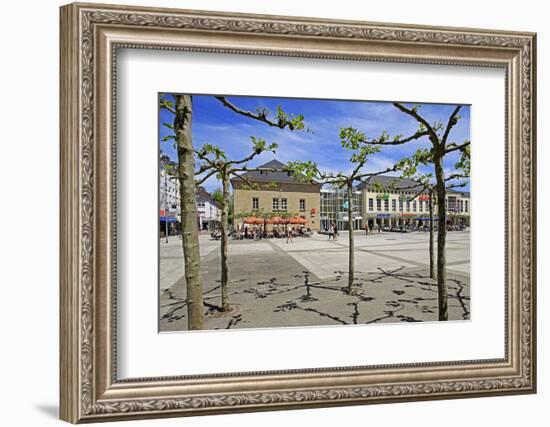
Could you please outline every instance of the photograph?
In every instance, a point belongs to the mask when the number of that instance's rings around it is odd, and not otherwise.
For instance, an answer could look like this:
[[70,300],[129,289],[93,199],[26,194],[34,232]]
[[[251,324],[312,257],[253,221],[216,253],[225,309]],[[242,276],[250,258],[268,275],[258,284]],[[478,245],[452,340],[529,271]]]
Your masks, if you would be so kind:
[[210,94],[159,93],[158,100],[159,172],[158,176],[159,332],[253,328],[365,325],[388,323],[470,321],[470,148],[470,105],[391,100],[385,101],[292,98]]

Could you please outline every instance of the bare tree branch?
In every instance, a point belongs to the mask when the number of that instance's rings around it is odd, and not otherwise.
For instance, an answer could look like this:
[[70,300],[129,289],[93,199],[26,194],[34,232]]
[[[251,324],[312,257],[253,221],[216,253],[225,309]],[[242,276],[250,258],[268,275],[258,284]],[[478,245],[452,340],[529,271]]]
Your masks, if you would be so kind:
[[462,183],[451,184],[447,186],[446,185],[446,189],[450,189],[457,188],[465,187],[467,184],[467,182],[460,182]]
[[194,172],[195,177],[196,176],[200,175],[208,170],[212,168],[212,166],[210,165],[202,164],[199,169]]
[[170,107],[169,106],[165,104],[161,104],[161,108],[166,110],[170,112],[175,115],[176,114],[176,110],[174,108]]
[[468,146],[470,145],[470,141],[466,141],[462,144],[460,144],[458,145],[454,143],[449,145],[446,149],[445,152],[445,154],[458,150],[462,150]]
[[401,145],[406,143],[420,138],[424,136],[428,136],[431,134],[427,131],[417,131],[412,135],[404,139],[390,140],[374,139],[376,140],[361,140],[363,143],[371,145]]
[[256,150],[248,156],[240,160],[236,161],[230,161],[226,163],[229,165],[237,165],[249,162],[250,161],[257,156],[263,152],[262,150]]
[[425,192],[427,188],[425,187],[424,186],[421,190],[416,193],[413,197],[409,198],[409,201],[411,201],[415,199],[421,195]]
[[197,185],[201,185],[202,184],[209,178],[216,173],[219,172],[217,169],[211,169],[209,173],[208,173],[204,176],[202,178],[198,179],[195,181]]
[[419,180],[415,180],[414,178],[408,178],[415,182],[415,184],[413,185],[408,186],[404,187],[393,187],[394,189],[403,191],[404,190],[413,190],[417,189],[421,186],[420,194],[430,189],[431,185],[424,183]]
[[248,189],[258,188],[259,186],[252,183],[249,179],[242,175],[237,175],[239,174],[232,173],[233,176],[245,182],[245,184],[250,188]]
[[444,179],[444,181],[448,181],[458,179],[468,179],[469,177],[468,175],[459,173],[455,173],[448,176]]
[[290,130],[294,130],[295,126],[291,122],[286,120],[276,121],[270,120],[267,115],[261,112],[256,113],[246,110],[240,108],[235,105],[222,96],[216,96],[215,98],[225,106],[230,109],[236,113],[255,120],[265,123],[270,126],[275,127],[283,129],[287,126]]
[[[244,166],[246,167],[238,168],[231,168],[232,173],[233,172],[249,172],[253,171],[268,172],[289,172],[289,170],[284,168],[269,168],[257,167],[251,168]],[[240,176],[242,175],[238,175],[236,176]]]
[[449,118],[444,134],[441,141],[442,146],[445,147],[447,140],[449,134],[452,128],[458,123],[458,119],[456,117],[462,107],[462,106],[458,105],[455,109]]
[[[355,180],[359,180],[367,184],[369,183],[371,178],[375,176],[376,176],[391,172],[396,171],[397,167],[395,165],[392,167],[388,168],[384,170],[373,173],[367,173],[359,175],[355,177]],[[364,177],[365,178],[368,177],[365,181]]]
[[357,166],[354,169],[350,177],[356,177],[359,171],[364,165],[366,163],[367,159],[366,158],[362,161],[358,162]]
[[206,154],[200,151],[195,150],[195,154],[202,160],[208,163],[209,166],[205,169],[211,168],[220,169],[220,166],[213,161],[215,160],[210,159]]
[[401,111],[409,115],[414,118],[419,122],[423,124],[426,127],[428,134],[437,138],[437,135],[435,131],[431,125],[421,116],[413,109],[410,109],[406,107],[399,103],[393,103],[393,105]]

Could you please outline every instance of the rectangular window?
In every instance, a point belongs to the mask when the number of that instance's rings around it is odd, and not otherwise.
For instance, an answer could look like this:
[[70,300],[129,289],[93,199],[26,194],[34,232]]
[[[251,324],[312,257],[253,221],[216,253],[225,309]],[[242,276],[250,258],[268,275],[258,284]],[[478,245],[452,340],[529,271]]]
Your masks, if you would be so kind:
[[407,200],[406,205],[406,211],[409,212],[410,212],[410,202],[411,201]]
[[282,198],[281,201],[281,210],[283,211],[287,211],[287,200],[286,198]]
[[259,198],[257,197],[253,197],[252,200],[252,210],[258,210],[259,208]]
[[417,200],[413,201],[413,212],[416,212],[417,210],[417,205],[416,201]]
[[373,198],[369,198],[368,201],[368,207],[369,211],[373,211],[374,209],[374,203]]
[[306,203],[305,199],[300,199],[299,202],[299,208],[301,212],[302,210],[302,212],[306,210]]
[[277,198],[273,198],[273,202],[272,207],[273,211],[279,211],[279,199]]
[[399,202],[399,211],[402,212],[403,212],[403,202],[401,199]]
[[386,199],[384,201],[384,211],[389,211],[389,201],[390,200]]
[[394,199],[392,199],[392,211],[395,212],[396,210],[396,200]]
[[464,202],[465,212],[468,212],[468,200],[465,200]]
[[381,211],[381,199],[377,199],[377,211]]
[[449,210],[451,212],[455,212],[458,210],[457,207],[457,198],[453,196],[451,196],[446,200],[447,204],[447,210]]

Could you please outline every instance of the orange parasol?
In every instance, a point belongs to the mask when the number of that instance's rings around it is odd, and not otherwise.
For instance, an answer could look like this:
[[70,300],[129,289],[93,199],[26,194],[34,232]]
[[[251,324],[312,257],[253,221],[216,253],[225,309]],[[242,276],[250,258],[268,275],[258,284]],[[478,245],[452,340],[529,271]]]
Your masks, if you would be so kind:
[[269,222],[272,224],[287,224],[288,222],[288,220],[286,219],[281,218],[283,217],[275,216],[277,217],[272,217]]
[[308,221],[303,218],[299,217],[294,217],[289,220],[290,225],[291,224],[302,224],[302,225],[308,222]]

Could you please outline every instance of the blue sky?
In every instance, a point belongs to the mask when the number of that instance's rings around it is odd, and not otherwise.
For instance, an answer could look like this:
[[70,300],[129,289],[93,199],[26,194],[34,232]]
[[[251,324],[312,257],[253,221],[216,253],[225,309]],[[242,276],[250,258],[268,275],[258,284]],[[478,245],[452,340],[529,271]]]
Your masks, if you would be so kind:
[[[259,107],[268,109],[275,115],[279,105],[286,113],[304,114],[304,122],[312,132],[282,130],[237,114],[224,106],[211,95],[194,95],[192,132],[195,149],[206,143],[217,145],[224,149],[230,159],[239,159],[247,156],[252,148],[251,137],[264,138],[268,143],[275,142],[279,147],[276,154],[264,153],[253,160],[249,166],[257,166],[275,158],[285,163],[294,160],[310,160],[316,162],[323,171],[349,171],[352,167],[349,158],[351,153],[340,146],[339,132],[341,127],[354,127],[373,139],[385,131],[392,137],[398,134],[409,136],[418,129],[418,123],[414,119],[395,108],[391,102],[367,101],[354,101],[227,96],[228,100],[243,109],[254,111]],[[402,145],[382,147],[380,152],[370,157],[364,169],[367,172],[379,171],[392,166],[397,160],[410,155],[420,147],[430,148],[430,141],[425,137]],[[418,112],[431,123],[439,120],[445,124],[455,105],[413,103],[421,106]],[[460,113],[461,119],[451,132],[448,142],[462,143],[470,138],[470,106],[463,106]],[[163,143],[162,138],[173,131],[160,125],[160,149],[175,161],[177,156],[171,139]],[[444,166],[449,173],[459,157],[458,151],[447,155]],[[174,121],[170,112],[160,109],[160,123]],[[204,184],[207,190],[212,191],[221,185],[212,177]],[[463,189],[469,191],[469,185]]]

